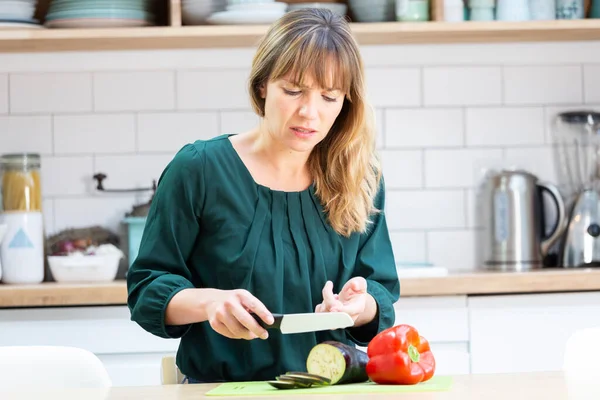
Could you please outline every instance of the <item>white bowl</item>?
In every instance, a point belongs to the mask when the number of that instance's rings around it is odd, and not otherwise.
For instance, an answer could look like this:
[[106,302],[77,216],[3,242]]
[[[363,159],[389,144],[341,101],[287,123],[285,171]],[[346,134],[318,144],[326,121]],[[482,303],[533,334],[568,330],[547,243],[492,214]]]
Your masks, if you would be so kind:
[[113,281],[116,277],[118,270],[120,260],[124,254],[116,253],[113,254],[91,255],[48,256],[48,261],[50,269],[55,281],[60,282],[100,282]]
[[274,0],[227,0],[227,4],[230,5],[249,4],[253,4],[268,3],[276,1]]
[[334,13],[336,13],[340,15],[345,16],[347,12],[347,5],[343,3],[334,3],[312,2],[308,2],[304,3],[299,3],[289,4],[288,11],[291,11],[299,9],[310,8],[319,8],[328,9]]
[[184,0],[182,3],[182,21],[184,25],[201,25],[206,23],[206,19],[216,12],[224,11],[226,7],[226,0]]
[[272,2],[250,3],[231,4],[227,5],[226,10],[229,11],[238,11],[261,12],[268,12],[272,11],[277,12],[285,12],[288,7],[288,3],[277,1]]

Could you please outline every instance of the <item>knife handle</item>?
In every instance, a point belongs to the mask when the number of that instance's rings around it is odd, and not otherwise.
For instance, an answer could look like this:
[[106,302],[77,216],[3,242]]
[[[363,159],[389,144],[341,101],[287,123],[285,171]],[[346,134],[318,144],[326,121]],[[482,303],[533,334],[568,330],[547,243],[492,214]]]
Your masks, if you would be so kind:
[[259,325],[265,329],[279,329],[283,318],[283,314],[271,314],[274,318],[274,323],[271,325],[266,324],[258,315],[254,313],[250,313],[253,318],[259,323]]

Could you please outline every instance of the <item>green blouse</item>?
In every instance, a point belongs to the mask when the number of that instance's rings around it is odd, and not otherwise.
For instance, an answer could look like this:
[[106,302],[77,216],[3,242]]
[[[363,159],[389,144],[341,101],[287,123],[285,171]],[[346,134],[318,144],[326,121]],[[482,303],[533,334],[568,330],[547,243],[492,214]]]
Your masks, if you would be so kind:
[[[311,348],[322,341],[333,340],[366,346],[375,334],[393,325],[395,320],[393,304],[399,297],[399,282],[384,213],[377,214],[369,233],[344,237],[336,233],[327,222],[313,186],[298,192],[277,191],[256,183],[225,134],[209,140],[200,140],[184,146],[163,171],[147,219],[138,255],[127,274],[128,302],[132,319],[148,332],[163,338],[181,338],[176,360],[181,371],[192,378],[205,381],[232,381],[267,380],[287,371],[306,371],[305,360]],[[282,335],[279,331],[269,330],[268,340],[233,340],[216,333],[207,322],[178,326],[165,326],[164,317],[167,304],[178,291],[189,288],[245,289],[261,300],[272,313],[313,313],[316,305],[322,302],[322,289],[328,279],[334,283],[334,293],[338,293],[346,282],[354,276],[363,276],[368,282],[368,291],[378,303],[378,314],[372,323],[361,327],[319,332]],[[384,208],[384,181],[375,203],[380,210]]]

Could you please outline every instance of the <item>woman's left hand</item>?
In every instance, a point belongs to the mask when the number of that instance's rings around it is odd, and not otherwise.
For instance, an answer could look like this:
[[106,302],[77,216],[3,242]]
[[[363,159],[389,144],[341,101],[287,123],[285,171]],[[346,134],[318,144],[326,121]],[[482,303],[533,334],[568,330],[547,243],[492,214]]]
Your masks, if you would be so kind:
[[315,307],[315,312],[344,312],[350,315],[352,319],[356,322],[360,315],[364,313],[367,303],[367,281],[362,277],[354,277],[345,284],[339,294],[333,294],[333,283],[329,280],[325,285],[322,292],[323,296],[323,302]]

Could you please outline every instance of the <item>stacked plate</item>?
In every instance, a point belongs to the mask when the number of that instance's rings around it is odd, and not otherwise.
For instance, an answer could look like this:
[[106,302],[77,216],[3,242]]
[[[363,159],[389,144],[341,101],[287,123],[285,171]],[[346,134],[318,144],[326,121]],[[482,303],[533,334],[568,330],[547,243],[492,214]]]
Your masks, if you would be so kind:
[[45,25],[49,28],[97,28],[120,27],[131,27],[155,25],[154,4],[154,0],[52,0],[46,18]]
[[0,29],[13,28],[40,28],[39,22],[33,18],[35,13],[37,0],[0,0]]

